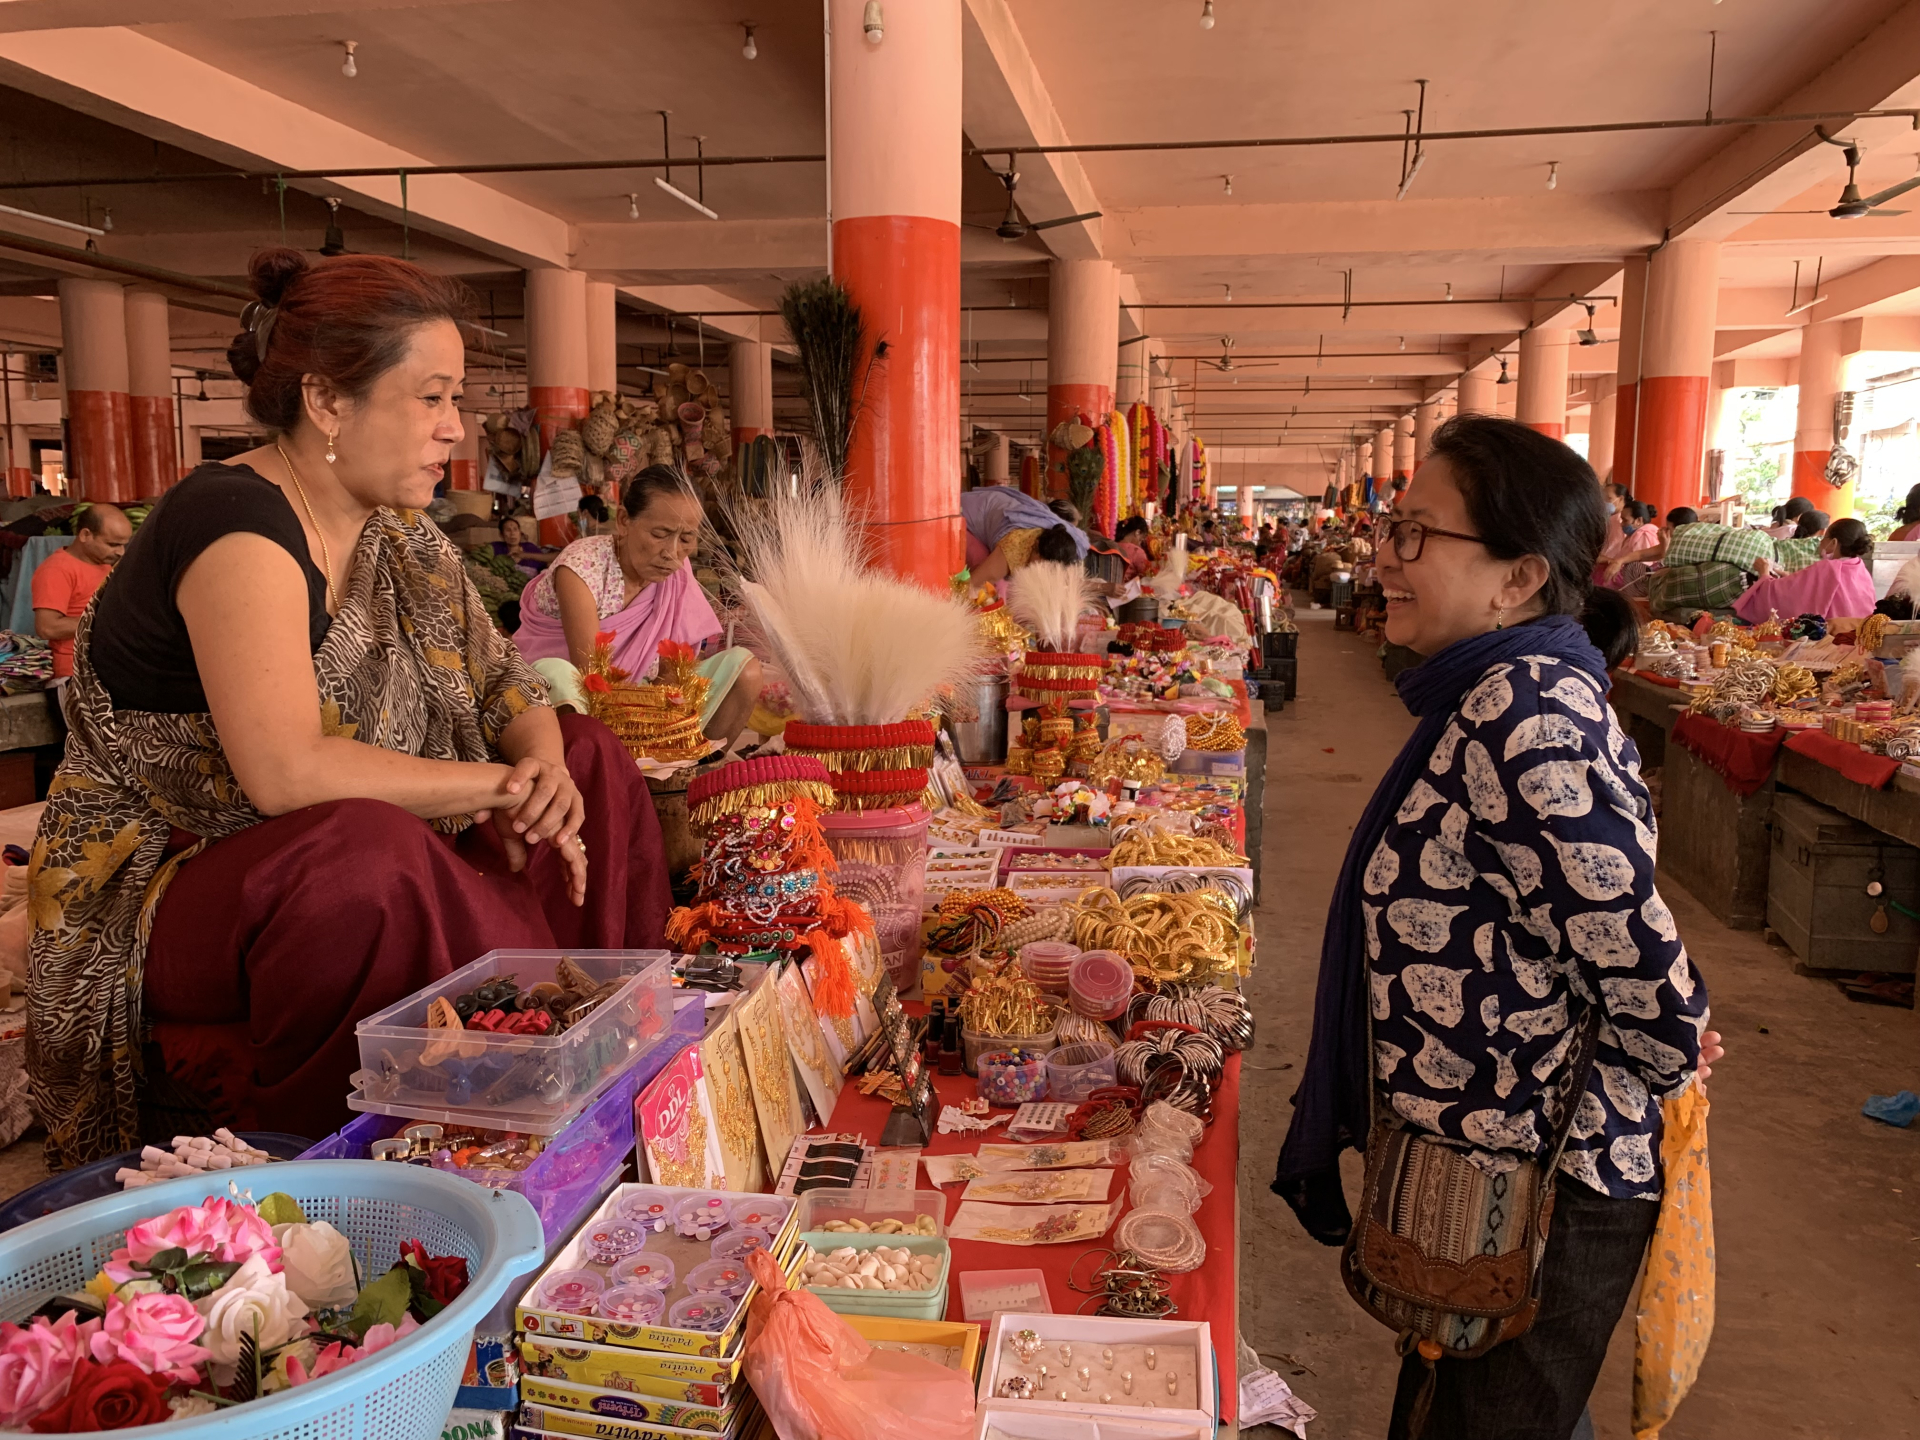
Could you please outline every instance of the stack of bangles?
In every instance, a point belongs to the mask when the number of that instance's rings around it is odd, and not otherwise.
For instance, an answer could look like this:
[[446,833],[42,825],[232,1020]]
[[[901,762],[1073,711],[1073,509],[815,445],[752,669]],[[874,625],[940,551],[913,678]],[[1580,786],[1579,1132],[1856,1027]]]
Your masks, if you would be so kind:
[[1142,1107],[1159,1099],[1210,1124],[1213,1118],[1212,1097],[1224,1069],[1224,1051],[1219,1041],[1195,1028],[1175,1022],[1150,1020],[1137,1023],[1115,1053],[1118,1077],[1122,1084],[1139,1087]]
[[1115,1226],[1114,1241],[1151,1268],[1170,1273],[1185,1273],[1198,1268],[1205,1261],[1206,1243],[1192,1216],[1174,1211],[1135,1208]]
[[1067,1124],[1070,1137],[1075,1140],[1115,1139],[1128,1134],[1135,1128],[1138,1114],[1142,1106],[1140,1089],[1129,1086],[1111,1086],[1096,1090],[1070,1114]]
[[1113,890],[1099,888],[1088,891],[1079,902],[1072,938],[1084,950],[1107,950],[1127,956],[1137,974],[1162,982],[1205,978],[1236,969],[1239,937],[1235,903],[1219,890],[1207,889],[1185,894],[1149,893],[1123,899]]

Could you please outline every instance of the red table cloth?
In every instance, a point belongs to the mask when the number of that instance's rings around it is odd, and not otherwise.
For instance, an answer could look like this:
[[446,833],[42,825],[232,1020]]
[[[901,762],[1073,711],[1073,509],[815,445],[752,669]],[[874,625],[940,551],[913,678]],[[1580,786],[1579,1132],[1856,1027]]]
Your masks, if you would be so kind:
[[[1214,1103],[1216,1119],[1196,1151],[1192,1165],[1213,1187],[1195,1218],[1207,1245],[1207,1263],[1191,1273],[1168,1277],[1180,1319],[1210,1322],[1219,1373],[1220,1421],[1231,1422],[1237,1414],[1237,1214],[1238,1103],[1241,1056],[1229,1055]],[[1069,1288],[1068,1271],[1089,1250],[1107,1247],[1111,1234],[1098,1242],[1021,1246],[964,1240],[951,1241],[949,1320],[964,1320],[958,1276],[964,1271],[1035,1268],[1045,1275],[1051,1305],[1056,1313],[1072,1313],[1089,1298]],[[860,1133],[872,1144],[882,1132],[891,1107],[882,1099],[863,1095],[850,1083],[838,1098],[829,1130]],[[981,1143],[1007,1143],[1003,1130],[934,1135],[925,1154],[973,1153]],[[939,1104],[956,1104],[975,1095],[975,1079],[963,1076],[934,1076]],[[1127,1168],[1118,1166],[1109,1199],[1126,1205]],[[959,1184],[946,1190],[948,1221],[958,1207]],[[1079,1267],[1083,1283],[1089,1283],[1099,1266],[1091,1259]],[[915,1185],[932,1188],[923,1169]]]
[[1862,751],[1857,744],[1839,740],[1821,731],[1801,731],[1786,742],[1788,748],[1842,774],[1846,778],[1872,789],[1884,788],[1899,771],[1900,761]]
[[1751,795],[1761,788],[1772,775],[1775,757],[1787,733],[1779,728],[1763,733],[1748,733],[1704,715],[1689,712],[1676,719],[1671,738],[1725,779],[1729,789],[1742,796]]

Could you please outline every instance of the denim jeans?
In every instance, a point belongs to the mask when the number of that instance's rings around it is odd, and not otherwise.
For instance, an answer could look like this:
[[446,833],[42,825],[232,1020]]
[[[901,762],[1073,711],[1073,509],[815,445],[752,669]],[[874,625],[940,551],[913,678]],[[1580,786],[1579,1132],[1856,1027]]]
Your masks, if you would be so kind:
[[1470,1360],[1440,1359],[1434,1367],[1438,1383],[1423,1432],[1415,1438],[1407,1420],[1429,1375],[1429,1366],[1415,1355],[1402,1361],[1390,1425],[1389,1440],[1571,1440],[1580,1424],[1616,1325],[1631,1293],[1659,1214],[1657,1202],[1610,1198],[1561,1173],[1541,1273],[1541,1303],[1534,1325],[1523,1335]]

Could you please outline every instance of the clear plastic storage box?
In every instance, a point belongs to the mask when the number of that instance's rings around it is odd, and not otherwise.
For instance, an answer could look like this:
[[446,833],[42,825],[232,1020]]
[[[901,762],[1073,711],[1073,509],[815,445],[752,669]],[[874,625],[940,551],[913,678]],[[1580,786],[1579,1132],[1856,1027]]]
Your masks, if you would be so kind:
[[[476,1125],[525,1133],[549,1133],[613,1075],[636,1060],[672,1026],[671,954],[663,950],[498,951],[492,952],[356,1025],[361,1067],[354,1078],[360,1092],[347,1102],[358,1109],[419,1107],[458,1113]],[[452,1000],[497,977],[512,976],[522,989],[553,980],[563,957],[596,981],[625,980],[624,985],[582,1020],[555,1036],[505,1035],[482,1030],[427,1029],[427,1009],[436,999]]]

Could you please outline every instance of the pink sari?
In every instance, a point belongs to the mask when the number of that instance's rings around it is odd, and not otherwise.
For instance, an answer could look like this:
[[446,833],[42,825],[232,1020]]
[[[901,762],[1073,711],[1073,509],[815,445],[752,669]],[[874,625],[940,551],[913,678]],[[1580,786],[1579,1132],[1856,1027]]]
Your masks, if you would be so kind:
[[570,545],[545,573],[528,584],[522,598],[521,623],[513,638],[527,661],[571,659],[553,588],[553,573],[563,567],[576,570],[600,603],[600,630],[614,633],[613,662],[636,680],[652,674],[658,664],[658,642],[669,639],[697,647],[722,631],[721,623],[686,562],[669,578],[644,588],[622,608],[618,608],[622,592],[618,583],[608,583],[603,555],[577,550],[607,537],[593,537]]
[[1839,557],[1821,560],[1791,575],[1770,576],[1755,583],[1734,604],[1735,613],[1750,624],[1761,624],[1774,612],[1787,621],[1798,615],[1816,613],[1830,620],[1839,617],[1863,617],[1873,613],[1876,600],[1872,579],[1863,563],[1855,557]]

